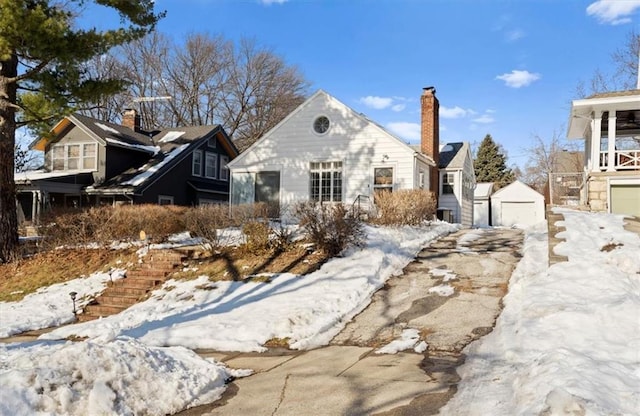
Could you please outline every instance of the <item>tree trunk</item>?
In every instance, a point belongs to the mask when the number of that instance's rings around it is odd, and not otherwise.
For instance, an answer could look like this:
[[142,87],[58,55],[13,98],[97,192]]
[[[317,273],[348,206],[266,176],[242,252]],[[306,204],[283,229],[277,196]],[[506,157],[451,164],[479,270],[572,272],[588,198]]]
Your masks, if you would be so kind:
[[5,60],[0,60],[0,262],[6,263],[17,258],[19,253],[18,226],[16,204],[16,194],[14,178],[14,156],[16,123],[15,110],[17,84],[9,79],[16,77],[17,73],[17,57],[15,53]]

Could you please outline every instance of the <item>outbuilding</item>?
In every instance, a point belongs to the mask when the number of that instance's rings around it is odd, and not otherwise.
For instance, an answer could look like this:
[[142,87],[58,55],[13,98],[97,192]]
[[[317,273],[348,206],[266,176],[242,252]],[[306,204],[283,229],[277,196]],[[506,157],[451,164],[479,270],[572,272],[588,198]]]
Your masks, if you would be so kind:
[[515,181],[509,185],[495,192],[491,197],[491,217],[493,226],[529,226],[545,220],[544,200],[544,196],[520,181]]
[[474,197],[473,204],[474,202],[473,225],[476,227],[487,227],[491,225],[490,197],[493,191],[494,182],[488,182],[486,183],[477,183],[474,192]]

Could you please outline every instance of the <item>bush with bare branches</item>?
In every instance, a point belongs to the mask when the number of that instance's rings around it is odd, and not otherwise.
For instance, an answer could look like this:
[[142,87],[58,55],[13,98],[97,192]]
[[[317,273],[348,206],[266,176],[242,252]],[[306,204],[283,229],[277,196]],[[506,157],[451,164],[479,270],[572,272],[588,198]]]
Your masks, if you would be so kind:
[[311,202],[303,202],[296,205],[293,210],[293,214],[298,220],[300,225],[311,242],[330,256],[334,256],[338,255],[346,248],[351,245],[356,246],[361,246],[364,242],[365,235],[362,222],[358,216],[353,213],[342,204],[318,204]]
[[194,236],[203,238],[203,248],[212,250],[220,246],[220,237],[219,230],[232,224],[229,214],[229,206],[221,204],[212,204],[210,205],[203,205],[188,209],[185,213],[184,219],[186,229]]
[[432,192],[424,190],[399,190],[392,192],[382,192],[377,194],[375,198],[375,203],[377,210],[377,215],[369,221],[379,225],[418,225],[425,221],[432,220],[436,212],[436,201]]

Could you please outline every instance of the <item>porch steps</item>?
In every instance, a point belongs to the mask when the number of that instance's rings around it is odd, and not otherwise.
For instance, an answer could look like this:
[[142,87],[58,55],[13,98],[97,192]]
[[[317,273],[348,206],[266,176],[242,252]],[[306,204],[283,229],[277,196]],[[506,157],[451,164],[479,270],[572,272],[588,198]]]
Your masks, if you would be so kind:
[[561,214],[555,213],[550,210],[547,213],[548,239],[548,250],[549,266],[561,262],[568,261],[568,256],[559,255],[554,252],[554,248],[561,242],[564,242],[565,240],[556,236],[559,232],[566,231],[566,228],[562,226],[557,226],[556,222],[560,221],[564,221],[564,216]]
[[83,310],[78,316],[80,323],[119,313],[147,297],[149,293],[163,283],[182,263],[190,254],[186,252],[167,250],[153,250],[148,253],[148,260],[135,269],[127,271],[126,277],[110,284],[106,289],[89,304]]

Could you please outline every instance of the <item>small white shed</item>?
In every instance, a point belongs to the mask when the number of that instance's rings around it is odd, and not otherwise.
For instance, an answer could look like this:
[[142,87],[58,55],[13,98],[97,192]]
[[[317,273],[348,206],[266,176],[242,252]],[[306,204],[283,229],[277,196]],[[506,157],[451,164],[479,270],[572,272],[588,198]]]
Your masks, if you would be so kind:
[[487,227],[491,225],[490,208],[490,197],[493,190],[493,182],[486,183],[477,183],[474,192],[474,206],[473,225],[477,227]]
[[515,225],[524,226],[529,226],[545,220],[544,196],[520,181],[515,181],[509,185],[495,192],[491,197],[491,211],[492,225],[497,226],[511,226]]

